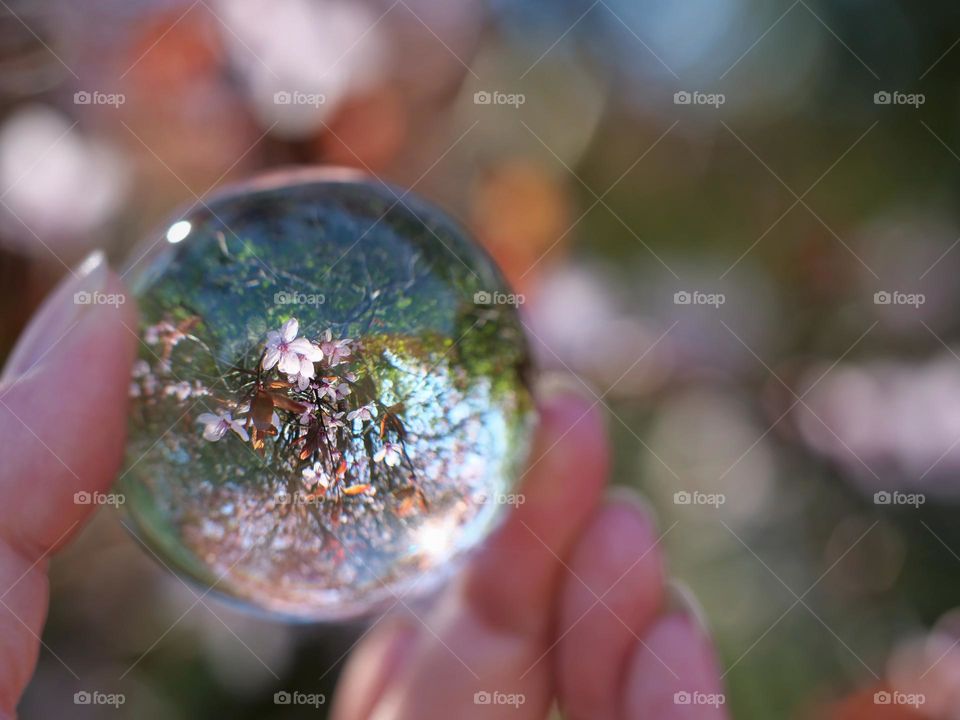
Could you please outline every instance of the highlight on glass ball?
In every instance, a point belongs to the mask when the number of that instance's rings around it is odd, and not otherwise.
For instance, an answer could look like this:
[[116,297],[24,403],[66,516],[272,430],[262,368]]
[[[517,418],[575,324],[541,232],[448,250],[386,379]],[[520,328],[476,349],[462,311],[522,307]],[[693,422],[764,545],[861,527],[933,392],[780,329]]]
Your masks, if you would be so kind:
[[198,205],[134,253],[129,277],[140,308],[142,342],[130,389],[132,407],[126,466],[120,482],[136,532],[167,567],[250,608],[304,620],[333,620],[366,614],[394,599],[436,587],[490,532],[505,512],[527,457],[533,413],[528,384],[529,359],[516,304],[493,262],[454,223],[434,207],[377,181],[320,171],[291,171],[238,186]]

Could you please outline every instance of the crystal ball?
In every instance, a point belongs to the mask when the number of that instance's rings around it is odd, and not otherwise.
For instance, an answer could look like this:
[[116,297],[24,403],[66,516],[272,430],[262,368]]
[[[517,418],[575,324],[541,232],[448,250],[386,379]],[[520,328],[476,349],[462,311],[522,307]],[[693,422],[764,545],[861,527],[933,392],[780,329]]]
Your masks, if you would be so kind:
[[438,585],[491,531],[510,505],[528,453],[533,415],[529,386],[529,355],[517,306],[523,297],[512,294],[492,261],[457,225],[435,207],[399,189],[343,171],[297,170],[263,176],[196,204],[132,254],[126,276],[140,309],[140,347],[130,386],[131,414],[125,467],[119,482],[131,529],[166,567],[202,587],[251,609],[309,621],[335,620],[363,615]]

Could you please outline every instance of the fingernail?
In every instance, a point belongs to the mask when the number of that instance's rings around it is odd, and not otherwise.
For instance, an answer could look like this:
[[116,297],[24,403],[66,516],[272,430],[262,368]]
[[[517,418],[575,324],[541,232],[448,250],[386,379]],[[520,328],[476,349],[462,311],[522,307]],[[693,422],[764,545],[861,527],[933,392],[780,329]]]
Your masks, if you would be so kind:
[[542,374],[537,381],[533,392],[541,422],[551,418],[561,423],[578,421],[594,410],[599,403],[597,395],[592,392],[588,385],[572,374],[552,371]]
[[3,373],[4,380],[23,375],[39,364],[50,350],[81,318],[93,305],[92,296],[104,290],[108,276],[108,267],[104,253],[98,250],[92,253],[57,286],[43,302],[20,337],[7,363]]
[[659,528],[658,517],[654,508],[641,493],[631,487],[623,485],[615,485],[610,487],[606,491],[605,495],[607,503],[616,503],[631,506],[644,515],[655,529]]
[[705,638],[710,635],[706,613],[690,587],[686,584],[677,580],[672,580],[667,582],[666,591],[666,614],[674,613],[683,615],[690,619]]
[[534,395],[541,404],[548,404],[553,400],[564,397],[577,396],[585,400],[596,401],[597,397],[586,383],[573,375],[568,373],[550,371],[543,373],[538,377],[534,389]]

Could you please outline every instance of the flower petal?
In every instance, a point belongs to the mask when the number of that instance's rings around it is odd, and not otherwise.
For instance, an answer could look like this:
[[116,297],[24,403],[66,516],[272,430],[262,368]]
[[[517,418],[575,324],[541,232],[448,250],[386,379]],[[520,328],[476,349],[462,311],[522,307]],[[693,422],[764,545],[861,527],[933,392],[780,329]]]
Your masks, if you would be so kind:
[[301,337],[288,342],[287,347],[288,350],[301,354],[306,354],[310,349],[312,345],[308,339]]
[[281,334],[285,342],[289,343],[297,336],[299,329],[299,324],[297,318],[291,318],[281,327]]
[[308,359],[301,357],[299,368],[299,375],[308,379],[312,379],[315,374],[315,369],[313,363]]
[[281,353],[281,357],[278,365],[280,372],[290,375],[294,375],[298,373],[300,368],[300,361],[299,357],[296,353],[289,352],[285,353]]
[[213,424],[208,424],[204,429],[203,436],[206,440],[214,442],[218,441],[225,435],[227,428],[226,424],[219,423]]
[[269,370],[275,366],[280,359],[281,353],[277,347],[273,346],[268,346],[265,353],[263,361],[263,370]]
[[289,351],[295,352],[302,355],[310,346],[310,342],[308,339],[300,337],[287,342],[286,349]]
[[232,421],[230,424],[231,429],[246,442],[249,441],[249,435],[246,429],[241,425],[235,421]]

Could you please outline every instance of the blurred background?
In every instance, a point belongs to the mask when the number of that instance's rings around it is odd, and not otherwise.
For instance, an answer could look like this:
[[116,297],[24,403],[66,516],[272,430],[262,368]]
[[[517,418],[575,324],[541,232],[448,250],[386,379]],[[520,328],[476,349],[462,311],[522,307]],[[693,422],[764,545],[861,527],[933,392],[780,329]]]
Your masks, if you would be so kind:
[[[44,293],[94,247],[106,248],[114,265],[178,208],[190,207],[213,188],[267,168],[296,164],[348,165],[426,196],[461,220],[492,254],[525,300],[522,311],[540,366],[575,374],[605,407],[615,441],[617,481],[641,488],[658,510],[672,570],[700,597],[718,642],[734,718],[960,718],[960,315],[960,206],[960,6],[947,1],[777,0],[111,0],[6,2],[0,12],[0,352],[5,356]],[[23,718],[323,718],[324,709],[276,706],[272,693],[291,686],[332,697],[336,677],[360,629],[289,626],[249,617],[209,599],[203,604],[136,545],[112,508],[105,509],[53,566],[51,615],[36,676],[21,708]],[[126,694],[120,709],[74,705],[73,692],[92,689]],[[923,706],[876,705],[875,692],[922,692]]]

